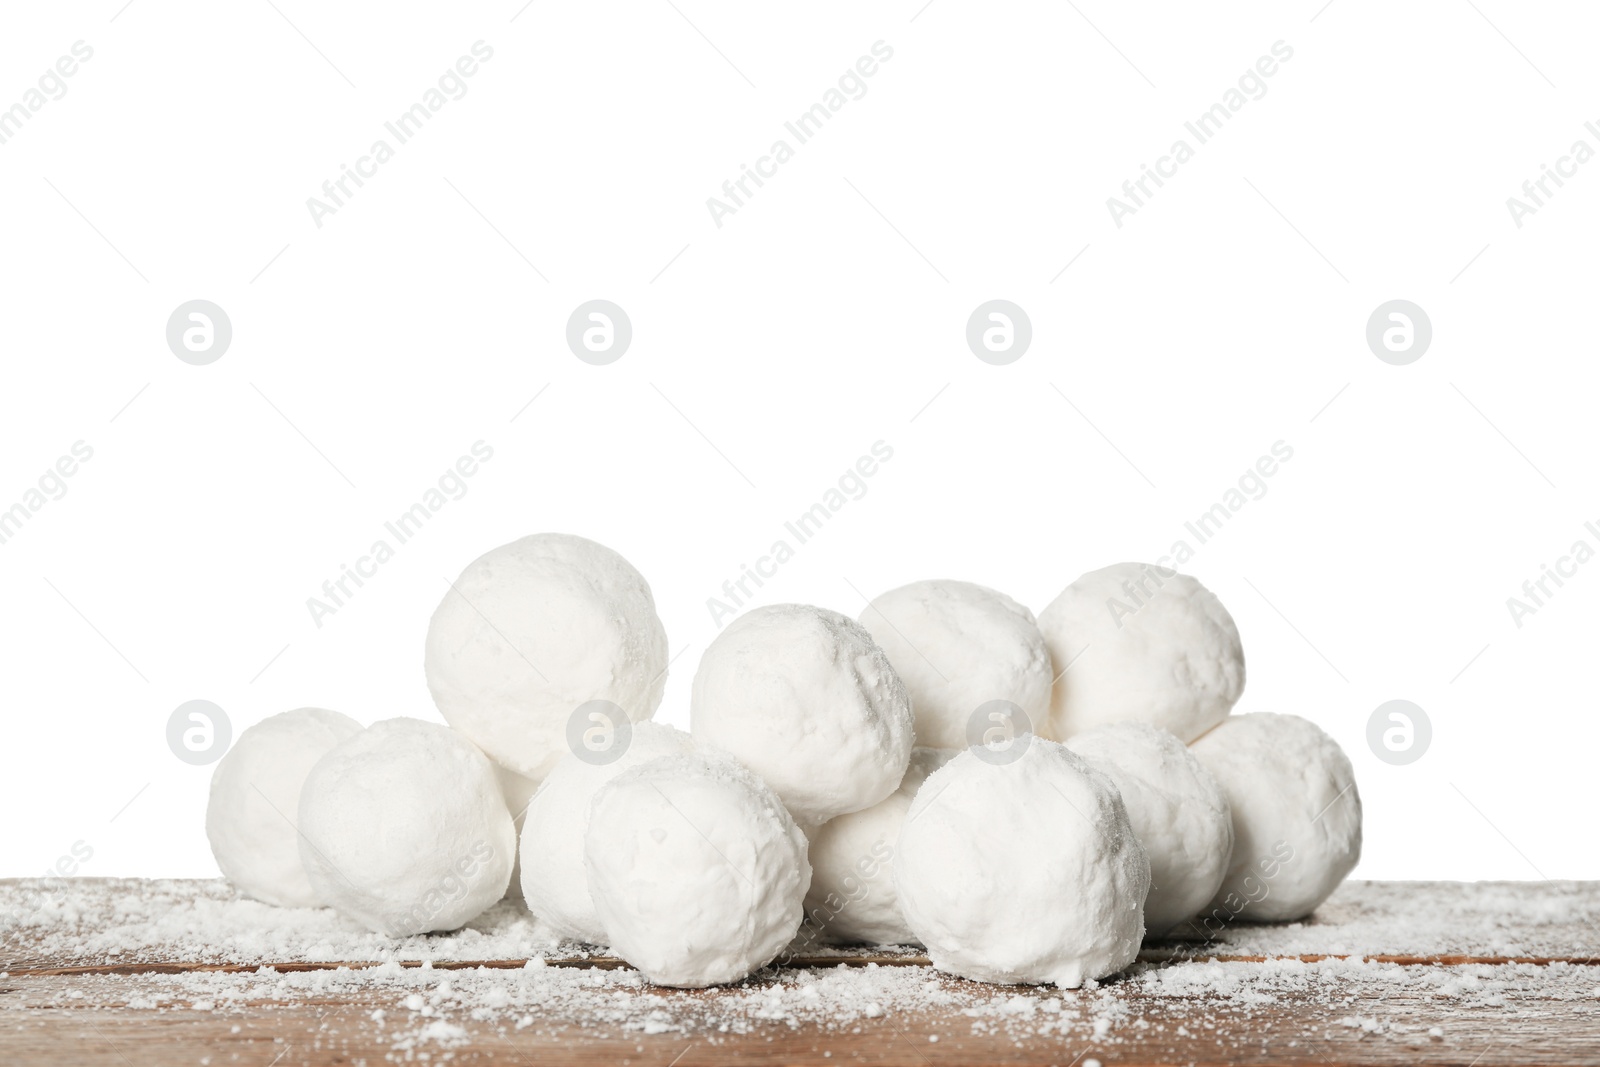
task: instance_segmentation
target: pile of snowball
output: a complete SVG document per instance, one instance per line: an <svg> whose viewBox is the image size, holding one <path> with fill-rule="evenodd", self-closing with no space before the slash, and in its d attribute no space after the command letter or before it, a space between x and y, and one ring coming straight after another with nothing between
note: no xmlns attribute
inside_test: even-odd
<svg viewBox="0 0 1600 1067"><path fill-rule="evenodd" d="M509 894L556 934L608 948L662 986L726 984L819 943L923 945L935 968L979 981L1080 986L1128 967L1145 937L1214 933L1232 920L1283 921L1310 915L1359 860L1362 813L1349 759L1309 720L1279 713L1229 714L1246 681L1240 635L1220 600L1193 578L1156 565L1121 563L1078 577L1038 617L1006 595L965 581L925 580L882 594L855 619L818 606L787 604L750 609L707 646L692 684L689 733L650 720L661 700L669 663L666 636L645 578L615 551L573 535L539 534L499 547L469 565L433 614L426 641L426 681L447 726L401 717L365 727L337 712L306 708L275 715L246 730L214 771L205 828L221 871L242 894L277 906L327 906L389 938L457 929Z"/></svg>

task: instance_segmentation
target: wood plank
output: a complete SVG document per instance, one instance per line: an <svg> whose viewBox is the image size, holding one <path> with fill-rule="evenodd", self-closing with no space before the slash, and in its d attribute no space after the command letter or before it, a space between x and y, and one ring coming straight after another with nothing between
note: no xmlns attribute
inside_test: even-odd
<svg viewBox="0 0 1600 1067"><path fill-rule="evenodd" d="M1600 957L1506 957L1451 955L1401 955L1295 954L1281 955L1195 954L1141 951L1139 961L1149 963L1259 963L1271 961L1321 962L1327 960L1358 960L1363 962L1409 966L1522 965L1545 966L1556 964L1600 967ZM132 976L145 974L224 973L251 973L267 968L281 973L373 969L386 965L378 961L297 962L266 961L250 964L223 964L154 962L58 967L20 968L7 972L9 977L106 976ZM925 955L907 954L840 957L787 957L778 967L789 969L883 966L931 967L931 961ZM528 958L503 960L394 961L396 966L407 969L431 968L438 970L523 970L529 963ZM626 961L608 955L577 958L542 958L543 966L610 970L631 968Z"/></svg>
<svg viewBox="0 0 1600 1067"><path fill-rule="evenodd" d="M997 1022L993 1031L975 1032L969 1019L936 1011L895 1012L838 1028L774 1020L737 1035L673 1031L651 1035L581 1020L546 1016L519 1031L514 1022L450 1015L448 1040L418 1039L422 1020L397 1011L393 995L381 990L316 997L225 1014L179 1006L158 1010L125 1006L160 989L145 979L29 978L27 1000L47 1001L73 985L97 1006L92 1009L10 1004L22 991L13 982L0 986L0 1056L7 1064L135 1066L212 1062L268 1065L382 1063L427 1053L434 1060L487 1065L563 1062L586 1064L709 1064L872 1063L916 1066L964 1063L1065 1064L1097 1058L1102 1064L1477 1064L1600 1064L1600 1004L1574 1005L1560 994L1520 993L1507 1004L1442 1007L1431 994L1368 990L1328 999L1310 995L1243 1005L1216 998L1165 997L1140 989L1112 993L1128 1019L1096 1035L1094 995L1062 1010L1062 1032L1042 1033ZM713 991L671 993L672 1000L716 1001L735 994ZM1031 989L1011 993L1036 1005L1053 994ZM380 1009L390 1016L382 1026L371 1017ZM85 982L116 982L115 988L79 985ZM975 985L941 978L941 985Z"/></svg>
<svg viewBox="0 0 1600 1067"><path fill-rule="evenodd" d="M427 1063L790 1064L1112 1063L1466 1065L1600 1063L1600 884L1350 883L1308 923L1273 926L1230 925L1217 936L1151 942L1125 975L1083 991L985 985L938 974L918 952L902 949L806 950L734 987L690 991L653 988L621 961L589 947L544 942L514 905L457 934L384 943L324 912L271 909L238 900L216 882L0 882L0 1064L249 1065ZM215 941L195 943L195 928Z"/></svg>
<svg viewBox="0 0 1600 1067"><path fill-rule="evenodd" d="M516 960L535 955L586 958L604 955L592 946L557 945L541 934L518 902L504 902L458 933L387 941L321 909L279 909L240 899L219 880L40 879L0 881L0 916L16 917L0 925L0 970L121 964L127 962L260 964L387 960ZM1347 882L1306 922L1290 924L1228 923L1216 932L1194 930L1172 940L1146 943L1144 959L1221 954L1244 957L1292 955L1458 957L1481 959L1550 958L1600 958L1600 883L1403 883ZM878 950L825 950L799 944L792 950L805 959L905 954ZM203 950L197 954L193 932L205 931Z"/></svg>

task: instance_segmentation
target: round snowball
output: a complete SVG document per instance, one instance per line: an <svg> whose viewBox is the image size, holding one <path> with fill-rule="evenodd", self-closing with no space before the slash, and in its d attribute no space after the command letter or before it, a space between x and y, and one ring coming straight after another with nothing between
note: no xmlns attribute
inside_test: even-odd
<svg viewBox="0 0 1600 1067"><path fill-rule="evenodd" d="M1039 625L1049 645L1057 674L1050 713L1054 735L1063 740L1079 732L1108 722L1141 721L1166 729L1187 744L1224 719L1245 685L1245 664L1237 626L1218 598L1193 578L1154 564L1122 563L1084 574L1066 588L1039 616Z"/></svg>
<svg viewBox="0 0 1600 1067"><path fill-rule="evenodd" d="M605 763L593 762L597 755L588 751L570 753L558 763L530 803L520 845L522 894L530 911L564 937L604 945L607 935L589 892L584 856L584 840L590 801L603 785L627 770L663 756L687 756L694 748L689 735L666 724L643 722L632 727L626 748Z"/></svg>
<svg viewBox="0 0 1600 1067"><path fill-rule="evenodd" d="M206 817L206 833L222 875L243 895L269 904L292 907L316 907L319 903L301 863L295 819L303 782L314 764L335 745L363 729L357 721L337 712L315 708L303 708L270 716L245 730L216 766L211 780Z"/></svg>
<svg viewBox="0 0 1600 1067"><path fill-rule="evenodd" d="M1235 844L1227 875L1202 920L1210 930L1234 917L1265 922L1304 919L1324 901L1358 862L1362 840L1361 805L1350 761L1335 741L1310 721L1290 714L1253 713L1230 717L1192 746L1191 750L1223 788L1232 810Z"/></svg>
<svg viewBox="0 0 1600 1067"><path fill-rule="evenodd" d="M513 824L491 762L470 742L450 728L414 719L383 720L340 743L317 763L306 778L299 804L300 855L318 900L375 931L390 937L457 929L502 898L509 880L516 845Z"/></svg>
<svg viewBox="0 0 1600 1067"><path fill-rule="evenodd" d="M602 545L576 536L546 533L526 537L488 552L465 569L432 616L426 642L425 670L429 688L446 721L464 733L498 763L524 776L540 780L566 751L565 733L575 709L594 699L615 703L634 721L649 719L660 703L667 674L667 641L647 582L622 556Z"/></svg>
<svg viewBox="0 0 1600 1067"><path fill-rule="evenodd" d="M691 731L696 741L727 751L762 777L801 824L812 827L836 816L869 807L893 793L905 773L913 738L912 714L906 689L884 652L861 625L839 613L808 605L778 605L753 609L736 619L706 648L694 679L691 700Z"/></svg>
<svg viewBox="0 0 1600 1067"><path fill-rule="evenodd" d="M911 944L917 940L901 914L892 874L893 855L906 815L919 788L931 773L957 754L951 750L914 747L907 770L897 790L875 806L832 819L811 834L809 856L813 874L804 909L811 924L805 933L831 943Z"/></svg>
<svg viewBox="0 0 1600 1067"><path fill-rule="evenodd" d="M908 689L914 715L916 745L958 750L968 745L968 723L975 710L989 701L1003 700L1022 708L1037 731L1047 724L1053 675L1050 652L1031 612L1008 596L976 584L950 580L926 580L903 586L875 598L859 618L885 653Z"/></svg>
<svg viewBox="0 0 1600 1067"><path fill-rule="evenodd" d="M792 940L802 915L802 902L811 876L804 837L777 797L755 774L719 753L664 757L631 769L602 786L593 799L585 835L585 857L590 893L614 950L655 984L695 987L738 981L773 958Z"/></svg>
<svg viewBox="0 0 1600 1067"><path fill-rule="evenodd" d="M892 872L903 915L938 969L976 980L1003 983L1054 983L1071 989L1123 969L1135 959L1143 934L1143 908L1150 881L1149 860L1134 834L1120 796L1111 781L1061 744L1032 737L1021 749L996 745L965 750L928 778L915 797L900 836Z"/></svg>
<svg viewBox="0 0 1600 1067"><path fill-rule="evenodd" d="M1216 893L1227 870L1233 847L1233 826L1228 803L1219 784L1188 749L1171 733L1140 722L1112 723L1075 735L1066 745L1114 782L1122 798L1133 830L1150 858L1151 888L1145 904L1144 919L1148 936L1162 936L1183 921L1194 918Z"/></svg>
<svg viewBox="0 0 1600 1067"><path fill-rule="evenodd" d="M495 770L508 810L512 817L514 830L520 840L529 804L539 787L539 783L496 764ZM505 895L507 899L521 899L523 895L520 873L520 848L517 860L514 864Z"/></svg>

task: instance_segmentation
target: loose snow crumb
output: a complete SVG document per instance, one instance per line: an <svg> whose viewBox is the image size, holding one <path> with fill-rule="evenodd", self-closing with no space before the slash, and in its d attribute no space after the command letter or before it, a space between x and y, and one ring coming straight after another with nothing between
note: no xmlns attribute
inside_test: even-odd
<svg viewBox="0 0 1600 1067"><path fill-rule="evenodd" d="M1223 932L1235 941L1202 946L1163 943L1119 977L1074 991L972 984L916 966L848 966L850 950L828 965L770 969L726 990L680 991L650 986L635 970L552 965L597 950L548 938L516 904L502 904L465 931L387 942L323 911L274 909L237 898L217 882L73 882L46 895L38 882L0 885L0 909L37 899L46 913L0 924L12 989L0 1002L0 1019L34 1019L36 1009L84 1010L85 1005L148 1011L201 1011L249 1023L280 1005L358 1003L339 1025L379 1036L393 1059L446 1060L485 1026L502 1035L528 1031L544 1037L582 1032L630 1041L650 1035L713 1042L811 1028L822 1034L858 1034L890 1024L914 1041L972 1036L988 1040L1065 1042L1103 1054L1139 1035L1208 1042L1219 1039L1215 1010L1245 1014L1290 1003L1315 1009L1304 1033L1284 1037L1321 1043L1331 1031L1352 1040L1450 1044L1462 1032L1449 1021L1464 1011L1547 1012L1552 1001L1593 1016L1600 993L1595 968L1559 962L1415 966L1361 959L1361 954L1418 952L1428 947L1460 953L1464 942L1497 945L1496 956L1600 956L1600 893L1532 883L1517 887L1516 907L1508 887L1420 886L1409 904L1400 888L1388 883L1349 883L1310 921L1285 927L1237 925ZM99 963L112 959L241 964L245 970L78 976L69 980L15 976L41 958ZM1320 953L1337 944L1357 957L1220 962L1209 954ZM372 966L283 971L272 965L321 960L372 962ZM433 966L458 959L529 961L519 968Z"/></svg>
<svg viewBox="0 0 1600 1067"><path fill-rule="evenodd" d="M383 938L328 910L278 908L242 898L220 880L74 879L26 879L0 886L0 956L9 972L35 965L96 965L130 955L142 962L206 963L526 960L535 969L551 959L595 957L597 947L561 940L515 901L503 901L459 931L394 940ZM1580 883L1347 882L1306 922L1275 925L1229 922L1213 938L1197 927L1180 928L1173 939L1147 944L1143 959L1202 958L1211 955L1409 955L1454 954L1497 957L1600 956L1600 894ZM804 946L802 955L847 958L873 950Z"/></svg>

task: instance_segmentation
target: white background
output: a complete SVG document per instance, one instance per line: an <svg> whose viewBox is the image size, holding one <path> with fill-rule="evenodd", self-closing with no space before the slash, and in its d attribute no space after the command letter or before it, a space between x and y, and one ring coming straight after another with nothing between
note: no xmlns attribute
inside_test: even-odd
<svg viewBox="0 0 1600 1067"><path fill-rule="evenodd" d="M880 439L894 457L760 595L859 612L862 597L920 577L958 577L1002 588L1038 611L1079 572L1122 559L1154 559L1279 439L1295 456L1187 567L1224 599L1244 636L1250 680L1238 709L1302 713L1336 736L1354 760L1367 816L1361 878L1600 878L1592 837L1596 564L1585 568L1518 629L1505 602L1600 518L1592 487L1597 161L1517 229L1505 202L1600 119L1595 14L1582 6L1460 2L1190 5L900 3L741 5L685 0L321 6L110 1L6 8L0 33L0 107L14 104L78 40L95 54L0 151L4 388L0 398L0 508L14 504L79 439L95 456L0 551L4 683L1 875L38 875L80 839L94 849L82 875L214 875L201 824L210 768L184 765L166 748L166 719L183 700L215 700L239 729L274 712L315 703L370 721L399 714L436 718L422 678L422 635L449 578L484 550L532 531L571 531L616 547L650 578L676 659L660 718L685 726L695 660L716 631L705 604ZM305 604L479 439L495 458L338 613L316 628ZM1105 203L1281 39L1294 57L1143 209L1116 228ZM413 141L318 229L305 205L480 39L495 53ZM715 226L705 204L882 39L894 58L736 214ZM1380 363L1363 339L1371 310L1394 297L1416 301L1433 319L1433 347L1409 367ZM221 304L233 321L233 346L212 366L182 364L165 346L168 314L195 297ZM564 346L566 317L596 296L628 310L634 345L612 366L586 366ZM997 296L1027 309L1035 339L1018 363L990 367L965 347L966 317ZM1423 706L1435 736L1420 762L1390 767L1366 747L1367 716L1393 697Z"/></svg>

